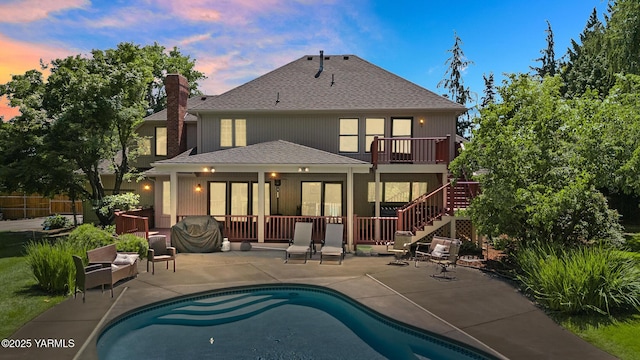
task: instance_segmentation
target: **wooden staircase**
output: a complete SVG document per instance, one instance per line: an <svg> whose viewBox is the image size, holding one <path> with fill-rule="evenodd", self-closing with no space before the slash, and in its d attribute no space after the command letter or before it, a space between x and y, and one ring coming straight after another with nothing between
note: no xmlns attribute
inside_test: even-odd
<svg viewBox="0 0 640 360"><path fill-rule="evenodd" d="M451 222L454 218L455 210L464 209L470 205L471 201L478 193L479 187L477 182L463 181L456 181L450 180L444 185L430 193L421 196L401 208L397 210L398 221L397 226L397 231L410 231L413 235L411 239L411 244L431 234Z"/></svg>

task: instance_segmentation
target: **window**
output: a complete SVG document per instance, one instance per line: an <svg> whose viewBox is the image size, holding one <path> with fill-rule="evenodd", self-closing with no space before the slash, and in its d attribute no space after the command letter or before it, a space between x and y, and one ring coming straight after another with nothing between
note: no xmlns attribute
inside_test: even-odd
<svg viewBox="0 0 640 360"><path fill-rule="evenodd" d="M392 137L399 137L408 138L412 137L412 118L392 118ZM393 153L407 154L411 153L411 140L397 140L393 142Z"/></svg>
<svg viewBox="0 0 640 360"><path fill-rule="evenodd" d="M231 208L230 215L248 215L249 208L249 201L248 203L249 195L248 193L249 189L249 183L231 183L231 189L230 202Z"/></svg>
<svg viewBox="0 0 640 360"><path fill-rule="evenodd" d="M162 181L162 214L165 215L170 215L171 211L171 204L170 181Z"/></svg>
<svg viewBox="0 0 640 360"><path fill-rule="evenodd" d="M340 119L340 135L339 152L358 152L358 119Z"/></svg>
<svg viewBox="0 0 640 360"><path fill-rule="evenodd" d="M324 216L342 216L342 183L324 183Z"/></svg>
<svg viewBox="0 0 640 360"><path fill-rule="evenodd" d="M386 182L385 185L383 200L385 202L408 202L410 198L410 182Z"/></svg>
<svg viewBox="0 0 640 360"><path fill-rule="evenodd" d="M405 203L415 199L427 192L427 182L382 182L381 187L382 193L381 202L388 202ZM375 202L375 182L368 182L368 202Z"/></svg>
<svg viewBox="0 0 640 360"><path fill-rule="evenodd" d="M140 138L138 144L138 149L139 155L143 156L147 156L152 154L151 151L151 139L148 137L143 137L145 138Z"/></svg>
<svg viewBox="0 0 640 360"><path fill-rule="evenodd" d="M385 118L367 118L365 126L365 152L371 152L371 144L375 136L382 137L384 136L384 126ZM385 149L379 149L382 151Z"/></svg>
<svg viewBox="0 0 640 360"><path fill-rule="evenodd" d="M342 216L342 183L303 182L302 183L302 200L301 215L306 216Z"/></svg>
<svg viewBox="0 0 640 360"><path fill-rule="evenodd" d="M156 127L155 132L155 143L156 147L155 150L155 154L158 156L166 156L167 154L167 131L166 127Z"/></svg>
<svg viewBox="0 0 640 360"><path fill-rule="evenodd" d="M258 183L252 183L252 213L256 216L258 213L258 203L259 199L258 194ZM264 211L264 215L270 215L270 183L265 183L265 198Z"/></svg>
<svg viewBox="0 0 640 360"><path fill-rule="evenodd" d="M220 119L220 147L234 147L246 146L246 119Z"/></svg>
<svg viewBox="0 0 640 360"><path fill-rule="evenodd" d="M321 216L321 210L320 206L321 202L321 182L302 182L302 196L301 215L306 216Z"/></svg>
<svg viewBox="0 0 640 360"><path fill-rule="evenodd" d="M229 184L225 182L209 182L209 214L213 216L218 220L222 221L225 219L219 216L228 214L233 215L258 215L258 182L251 183L247 182L232 182ZM270 215L270 184L265 182L265 215ZM239 221L244 219L238 218L233 221ZM248 201L251 196L251 203Z"/></svg>

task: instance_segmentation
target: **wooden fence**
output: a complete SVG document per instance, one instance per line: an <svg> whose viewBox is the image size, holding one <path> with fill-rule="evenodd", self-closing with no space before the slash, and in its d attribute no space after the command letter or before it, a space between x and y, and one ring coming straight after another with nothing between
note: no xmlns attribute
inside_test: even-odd
<svg viewBox="0 0 640 360"><path fill-rule="evenodd" d="M52 198L43 197L39 195L27 195L14 193L6 195L0 195L0 211L3 219L20 219L42 217L58 214L72 214L72 202L65 196L56 196ZM83 210L81 201L76 201L76 213L81 215Z"/></svg>

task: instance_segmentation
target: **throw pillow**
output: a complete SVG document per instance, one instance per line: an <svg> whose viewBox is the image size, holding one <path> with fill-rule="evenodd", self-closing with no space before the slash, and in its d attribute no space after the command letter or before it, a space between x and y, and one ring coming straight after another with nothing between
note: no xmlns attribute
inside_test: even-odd
<svg viewBox="0 0 640 360"><path fill-rule="evenodd" d="M441 257L446 253L447 253L449 249L448 246L442 244L438 244L433 248L435 249L431 252L431 256L434 257Z"/></svg>
<svg viewBox="0 0 640 360"><path fill-rule="evenodd" d="M118 253L115 258L113 262L114 265L132 265L135 261L137 256L132 256L129 254L124 254Z"/></svg>

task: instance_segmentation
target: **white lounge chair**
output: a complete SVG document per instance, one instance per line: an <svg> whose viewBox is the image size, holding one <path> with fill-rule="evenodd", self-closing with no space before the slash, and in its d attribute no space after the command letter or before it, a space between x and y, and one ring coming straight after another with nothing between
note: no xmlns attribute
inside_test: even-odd
<svg viewBox="0 0 640 360"><path fill-rule="evenodd" d="M301 222L296 222L294 230L294 238L288 242L290 246L286 249L286 257L285 261L286 263L292 254L305 254L305 264L307 260L307 253L309 253L309 257L311 257L312 241L312 229L313 223Z"/></svg>
<svg viewBox="0 0 640 360"><path fill-rule="evenodd" d="M322 247L320 251L320 263L322 263L324 255L331 256L339 256L340 262L339 260L340 265L345 254L343 238L344 230L344 224L332 223L334 224L327 224L325 233L325 237L322 243Z"/></svg>

